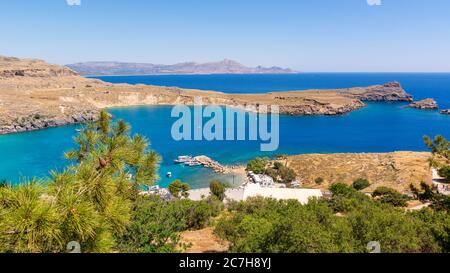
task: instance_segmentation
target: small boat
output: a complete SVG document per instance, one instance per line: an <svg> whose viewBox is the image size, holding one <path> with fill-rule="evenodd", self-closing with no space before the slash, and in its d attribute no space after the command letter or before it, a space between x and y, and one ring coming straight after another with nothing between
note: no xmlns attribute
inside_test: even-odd
<svg viewBox="0 0 450 273"><path fill-rule="evenodd" d="M172 176L172 172L167 172L166 176L167 178L171 178Z"/></svg>
<svg viewBox="0 0 450 273"><path fill-rule="evenodd" d="M185 163L185 165L193 167L191 166L198 166L202 165L202 163L193 161Z"/></svg>
<svg viewBox="0 0 450 273"><path fill-rule="evenodd" d="M82 132L82 129L77 129L74 131L78 132Z"/></svg>
<svg viewBox="0 0 450 273"><path fill-rule="evenodd" d="M194 158L191 156L177 156L179 157L175 160L173 161L177 164L185 163L190 161Z"/></svg>

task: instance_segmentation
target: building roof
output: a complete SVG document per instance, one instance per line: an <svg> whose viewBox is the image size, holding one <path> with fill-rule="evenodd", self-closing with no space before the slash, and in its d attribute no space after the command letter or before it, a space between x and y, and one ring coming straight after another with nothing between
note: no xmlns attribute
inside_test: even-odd
<svg viewBox="0 0 450 273"><path fill-rule="evenodd" d="M255 197L259 196L267 198L272 198L276 199L283 200L293 199L298 201L303 204L307 204L310 198L317 197L315 198L320 198L323 196L321 190L317 189L302 189L280 188L268 188L262 187L257 184L248 184L244 190L244 194L243 199L245 200L251 197Z"/></svg>

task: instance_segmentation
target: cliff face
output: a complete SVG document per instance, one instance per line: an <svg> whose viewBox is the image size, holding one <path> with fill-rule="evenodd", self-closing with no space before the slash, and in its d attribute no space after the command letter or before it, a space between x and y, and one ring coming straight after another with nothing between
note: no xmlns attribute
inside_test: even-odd
<svg viewBox="0 0 450 273"><path fill-rule="evenodd" d="M0 56L0 86L1 90L16 90L21 92L25 91L41 89L75 88L88 85L90 86L101 85L105 84L97 80L84 78L80 76L75 72L69 68L56 65L49 64L41 60L29 59L21 59L10 57L4 57Z"/></svg>
<svg viewBox="0 0 450 273"><path fill-rule="evenodd" d="M362 88L352 88L347 90L343 90L342 94L346 95L365 101L405 101L409 102L413 100L413 97L409 94L405 92L405 91L398 82L391 82L383 85L378 85Z"/></svg>
<svg viewBox="0 0 450 273"><path fill-rule="evenodd" d="M278 92L259 94L228 94L212 91L205 91L144 85L110 84L97 80L82 77L68 68L48 64L42 61L0 57L0 134L28 131L74 123L80 123L95 119L97 114L100 109L112 107L146 105L193 105L195 97L201 97L205 105L216 105L231 106L244 109L248 107L262 111L261 105L278 105L281 114L296 115L334 115L343 114L364 107L363 100L394 101L411 101L411 96L404 91L398 83L393 83L368 87L361 87L345 89Z"/></svg>
<svg viewBox="0 0 450 273"><path fill-rule="evenodd" d="M46 78L68 76L75 76L78 74L68 68L55 65L48 64L40 60L25 59L21 59L10 57L6 57L0 56L0 79L4 79L18 77L35 77Z"/></svg>

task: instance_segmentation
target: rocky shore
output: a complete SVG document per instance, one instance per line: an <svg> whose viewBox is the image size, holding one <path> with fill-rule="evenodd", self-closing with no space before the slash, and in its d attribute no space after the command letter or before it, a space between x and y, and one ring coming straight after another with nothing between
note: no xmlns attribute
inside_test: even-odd
<svg viewBox="0 0 450 273"><path fill-rule="evenodd" d="M428 98L423 100L415 102L414 102L408 105L408 107L413 108L424 110L435 110L439 108L437 103L434 99Z"/></svg>
<svg viewBox="0 0 450 273"><path fill-rule="evenodd" d="M5 134L33 131L48 128L61 126L73 124L79 124L97 120L98 115L98 111L88 111L81 113L74 114L70 116L54 117L42 116L38 113L27 116L17 118L9 122L5 122L0 128L0 135Z"/></svg>
<svg viewBox="0 0 450 273"><path fill-rule="evenodd" d="M371 86L364 88L360 88L358 93L358 88L354 88L348 89L347 94L354 98L364 101L382 101L389 102L404 101L409 102L413 101L413 97L404 90L399 82L391 82L383 85L379 85ZM346 94L344 90L342 94Z"/></svg>
<svg viewBox="0 0 450 273"><path fill-rule="evenodd" d="M62 125L85 122L93 119L100 109L115 107L146 105L194 105L194 98L201 98L204 105L214 105L229 106L244 109L254 109L258 111L264 111L260 105L278 105L281 114L294 115L336 115L343 114L365 107L364 101L412 101L412 97L396 82L366 87L359 87L342 89L275 92L260 94L229 94L213 91L206 91L168 87L141 85L117 84L110 84L94 79L84 78L68 68L50 64L43 61L5 57L0 57L0 134L4 134L29 131Z"/></svg>

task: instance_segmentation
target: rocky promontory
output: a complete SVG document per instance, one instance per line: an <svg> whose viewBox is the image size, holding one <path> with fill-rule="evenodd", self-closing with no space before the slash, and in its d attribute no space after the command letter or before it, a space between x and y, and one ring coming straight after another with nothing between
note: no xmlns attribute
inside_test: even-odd
<svg viewBox="0 0 450 273"><path fill-rule="evenodd" d="M413 101L413 97L409 94L405 92L400 83L396 82L391 82L383 85L379 85L371 86L363 88L353 88L349 89L348 95L361 100L366 101L387 101L387 102L391 101L395 102L396 101L406 101L408 102Z"/></svg>
<svg viewBox="0 0 450 273"><path fill-rule="evenodd" d="M409 104L408 107L413 108L424 110L435 110L439 108L437 103L434 99L428 98L423 100L422 100Z"/></svg>
<svg viewBox="0 0 450 273"><path fill-rule="evenodd" d="M115 84L106 83L99 80L82 77L68 68L50 64L40 60L0 57L0 134L4 134L28 131L68 124L79 123L93 120L100 109L115 107L147 105L193 105L195 98L200 98L205 105L214 105L229 106L249 110L253 109L260 112L266 111L271 112L272 108L264 109L263 105L274 105L279 106L280 114L297 115L336 115L343 114L365 107L364 101L411 101L412 97L396 82L366 87L359 87L342 89L277 92L258 94L229 94L213 91L206 91L168 87L143 85Z"/></svg>

